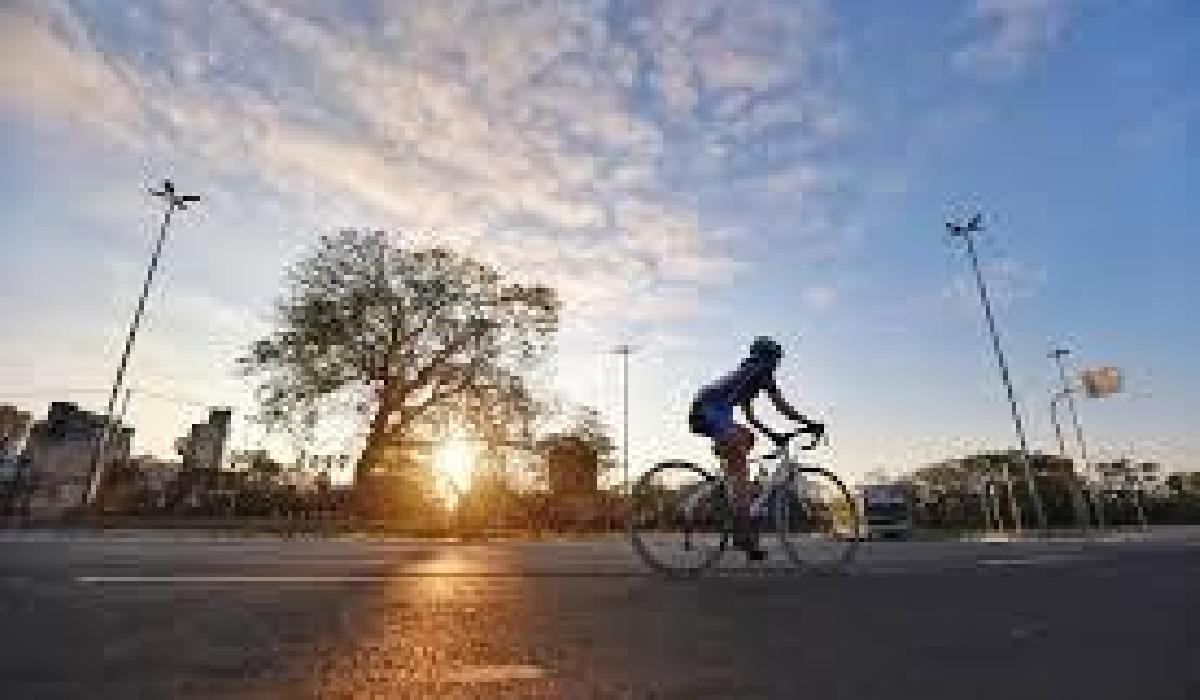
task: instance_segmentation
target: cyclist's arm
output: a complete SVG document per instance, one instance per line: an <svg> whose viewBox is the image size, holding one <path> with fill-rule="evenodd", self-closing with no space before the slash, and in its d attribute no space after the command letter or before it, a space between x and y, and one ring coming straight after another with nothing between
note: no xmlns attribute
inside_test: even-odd
<svg viewBox="0 0 1200 700"><path fill-rule="evenodd" d="M776 439L777 434L772 431L757 418L753 411L752 404L752 400L746 400L740 406L741 409L748 422L753 426L761 433L773 439Z"/></svg>
<svg viewBox="0 0 1200 700"><path fill-rule="evenodd" d="M804 424L807 427L814 427L820 423L811 419L806 416L787 402L779 388L773 376L766 388L767 393L774 405L780 413L791 420Z"/></svg>

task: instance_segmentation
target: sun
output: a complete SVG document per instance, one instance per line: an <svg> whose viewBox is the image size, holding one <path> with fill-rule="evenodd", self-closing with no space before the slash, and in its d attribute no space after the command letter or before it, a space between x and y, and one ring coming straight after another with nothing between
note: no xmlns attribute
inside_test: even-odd
<svg viewBox="0 0 1200 700"><path fill-rule="evenodd" d="M471 479L476 467L477 453L475 446L468 442L460 440L448 440L439 445L436 450L434 460L434 466L438 476L448 481L451 488L461 494L469 487ZM458 494L448 494L452 499Z"/></svg>

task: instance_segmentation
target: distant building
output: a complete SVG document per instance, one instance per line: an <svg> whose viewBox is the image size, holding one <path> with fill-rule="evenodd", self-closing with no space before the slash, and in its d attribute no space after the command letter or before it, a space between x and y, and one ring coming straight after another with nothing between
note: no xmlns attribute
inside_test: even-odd
<svg viewBox="0 0 1200 700"><path fill-rule="evenodd" d="M2 404L0 408L0 458L9 457L15 457L20 451L21 446L25 439L29 429L31 420L31 414L12 405Z"/></svg>
<svg viewBox="0 0 1200 700"><path fill-rule="evenodd" d="M1189 472L1177 472L1167 476L1165 482L1169 491L1178 494L1200 494L1200 472L1194 471Z"/></svg>
<svg viewBox="0 0 1200 700"><path fill-rule="evenodd" d="M229 434L232 412L224 408L210 409L208 422L193 424L182 445L183 468L187 470L196 469L219 470L225 462L227 441Z"/></svg>
<svg viewBox="0 0 1200 700"><path fill-rule="evenodd" d="M107 417L80 409L76 404L65 402L53 402L49 409L47 418L34 424L26 441L23 455L29 466L27 490L24 496L29 514L37 516L60 516L79 504L83 497L91 471L94 450L108 427ZM106 465L122 463L128 458L134 429L119 424L113 427L105 453Z"/></svg>
<svg viewBox="0 0 1200 700"><path fill-rule="evenodd" d="M167 506L182 466L179 461L165 460L149 455L142 455L130 459L131 468L135 471L141 490L139 506L141 510L161 510Z"/></svg>
<svg viewBox="0 0 1200 700"><path fill-rule="evenodd" d="M1168 484L1160 464L1153 462L1136 463L1130 460L1122 460L1114 462L1097 464L1095 468L1102 489L1111 492L1119 492L1131 490L1139 490L1145 493L1164 494L1168 491Z"/></svg>
<svg viewBox="0 0 1200 700"><path fill-rule="evenodd" d="M176 441L176 447L182 459L181 467L170 499L170 505L194 508L201 507L218 487L219 474L227 463L227 446L231 422L232 411L226 408L211 408L207 422L192 424L187 436Z"/></svg>
<svg viewBox="0 0 1200 700"><path fill-rule="evenodd" d="M551 493L557 496L582 496L595 494L597 490L599 467L598 453L593 446L575 436L562 436L555 439L546 441L543 448L547 480Z"/></svg>

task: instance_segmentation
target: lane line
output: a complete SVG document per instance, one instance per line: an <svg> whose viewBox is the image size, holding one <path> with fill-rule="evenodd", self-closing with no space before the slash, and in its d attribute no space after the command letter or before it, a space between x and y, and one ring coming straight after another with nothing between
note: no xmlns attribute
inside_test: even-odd
<svg viewBox="0 0 1200 700"><path fill-rule="evenodd" d="M223 583L322 583L351 582L384 582L397 577L380 575L294 576L275 575L269 576L205 575L137 576L101 576L75 576L74 582L84 584L129 583L150 583L155 584L188 583L216 584Z"/></svg>
<svg viewBox="0 0 1200 700"><path fill-rule="evenodd" d="M1011 558L996 558L978 559L977 564L984 566L1027 566L1060 563L1079 563L1097 560L1094 556L1075 554L1046 554L1042 555L1033 555L1025 557Z"/></svg>
<svg viewBox="0 0 1200 700"><path fill-rule="evenodd" d="M652 575L646 572L541 572L398 572L386 574L348 575L167 575L159 576L137 575L88 575L72 577L75 582L81 584L112 584L139 583L160 584L187 583L210 584L239 583L382 583L396 580L432 578L497 579L546 578L644 578Z"/></svg>
<svg viewBox="0 0 1200 700"><path fill-rule="evenodd" d="M517 680L535 680L543 678L547 675L546 669L534 665L516 664L502 665L469 666L454 670L447 674L445 680L454 683L468 684L494 682L503 682Z"/></svg>

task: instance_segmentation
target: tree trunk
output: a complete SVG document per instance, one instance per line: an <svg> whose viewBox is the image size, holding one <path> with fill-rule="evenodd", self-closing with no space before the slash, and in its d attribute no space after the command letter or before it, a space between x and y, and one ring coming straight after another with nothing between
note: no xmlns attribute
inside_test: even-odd
<svg viewBox="0 0 1200 700"><path fill-rule="evenodd" d="M390 402L381 400L372 419L370 429L365 446L356 465L355 476L355 486L357 490L365 484L366 478L377 464L385 451L390 418L395 409ZM386 386L383 392L386 396L387 391Z"/></svg>

